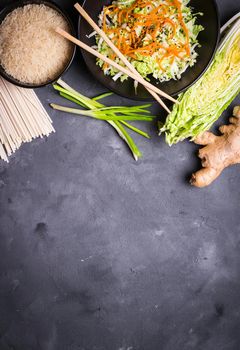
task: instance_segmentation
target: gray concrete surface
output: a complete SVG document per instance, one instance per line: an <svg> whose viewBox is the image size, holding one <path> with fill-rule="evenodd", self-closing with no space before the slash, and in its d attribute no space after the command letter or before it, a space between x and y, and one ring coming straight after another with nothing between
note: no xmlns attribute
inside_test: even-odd
<svg viewBox="0 0 240 350"><path fill-rule="evenodd" d="M228 169L211 187L201 190L193 188L188 184L188 176L200 166L195 153L197 147L187 141L170 148L156 134L156 125L146 125L145 129L151 133L151 142L134 136L144 156L141 161L135 162L124 144L106 123L61 114L48 109L48 102L63 102L50 86L37 92L51 115L57 133L45 140L37 140L22 147L11 159L10 165L0 162L0 350L236 350L240 350L240 254L240 218L239 211L240 189L240 167L236 166ZM91 76L78 55L73 66L65 76L65 80L88 96L93 96L105 90ZM239 1L218 0L222 23L239 10ZM115 95L107 102L119 104L132 103ZM60 1L73 16L72 6L73 1ZM224 115L222 121L227 120L234 104L240 103L238 98ZM9 1L1 0L0 8Z"/></svg>

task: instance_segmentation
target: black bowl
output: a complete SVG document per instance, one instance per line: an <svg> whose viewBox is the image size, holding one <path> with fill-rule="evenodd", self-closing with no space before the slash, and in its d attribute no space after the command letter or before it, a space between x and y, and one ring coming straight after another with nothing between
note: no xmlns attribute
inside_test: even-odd
<svg viewBox="0 0 240 350"><path fill-rule="evenodd" d="M219 39L220 27L218 9L215 0L190 0L190 6L194 8L194 12L202 12L203 16L198 16L198 24L200 24L206 29L200 33L198 39L201 46L196 51L198 52L197 63L192 67L187 69L180 80L172 80L162 83L153 78L150 80L153 85L155 85L170 95L175 96L187 89L202 76L210 64L216 51ZM119 81L114 82L111 77L104 75L100 67L96 65L96 58L82 49L82 54L87 66L94 76L105 86L116 93L125 97L140 100L152 100L151 96L144 87L140 86L138 87L136 96L133 80L130 78L122 83ZM96 23L98 20L98 16L104 6L110 4L112 0L104 0L100 1L92 0L85 0L83 6L86 11L93 19ZM78 35L81 40L88 45L92 46L95 42L95 38L88 38L87 36L93 31L89 24L83 19L79 19Z"/></svg>
<svg viewBox="0 0 240 350"><path fill-rule="evenodd" d="M71 34L76 35L74 27L72 22L68 15L54 2L53 1L31 0L21 0L23 1L18 1L11 4L3 9L0 13L0 25L7 15L17 8L22 7L29 4L43 4L49 7L50 7L60 13L65 19L68 23L71 30ZM6 73L6 72L0 63L0 75L7 80L13 84L24 88L32 88L30 89L36 88L43 87L53 83L59 79L68 69L72 63L73 60L75 55L76 49L75 45L74 47L73 45L73 51L68 63L58 76L53 79L41 84L35 85L37 84L31 84L22 82L16 79L10 75Z"/></svg>

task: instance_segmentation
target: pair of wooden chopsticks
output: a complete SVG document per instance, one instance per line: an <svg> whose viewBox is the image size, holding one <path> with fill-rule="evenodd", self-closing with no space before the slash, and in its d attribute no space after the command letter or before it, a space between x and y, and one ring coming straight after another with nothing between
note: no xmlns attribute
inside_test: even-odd
<svg viewBox="0 0 240 350"><path fill-rule="evenodd" d="M74 6L80 14L91 26L103 39L120 59L126 66L126 68L118 64L114 61L103 55L97 51L87 45L60 28L55 29L58 33L75 44L82 48L88 52L102 60L138 82L144 86L149 92L160 104L169 114L170 110L158 95L159 95L175 103L179 102L172 97L145 80L142 77L139 73L108 37L98 26L80 5L77 2Z"/></svg>

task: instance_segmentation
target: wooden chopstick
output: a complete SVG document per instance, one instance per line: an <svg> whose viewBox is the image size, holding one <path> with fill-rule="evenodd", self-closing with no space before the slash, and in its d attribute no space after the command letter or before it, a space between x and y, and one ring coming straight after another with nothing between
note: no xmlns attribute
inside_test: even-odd
<svg viewBox="0 0 240 350"><path fill-rule="evenodd" d="M102 60L111 66L115 67L118 70L127 75L133 79L137 81L145 87L166 98L174 102L176 101L176 100L153 85L146 81L140 76L135 75L134 73L130 71L126 68L118 64L114 61L103 55L89 46L84 43L71 35L65 31L58 27L57 29L56 27L56 32L75 44L82 48L93 55Z"/></svg>
<svg viewBox="0 0 240 350"><path fill-rule="evenodd" d="M142 77L139 73L128 60L121 52L113 43L108 37L104 31L95 23L85 10L81 7L79 3L76 3L74 6L80 14L90 25L102 38L121 60L129 69L132 72L136 75ZM157 100L168 113L170 113L170 111L163 101L161 100L157 94L150 89L147 89L150 94ZM177 100L173 101L176 102L176 101Z"/></svg>

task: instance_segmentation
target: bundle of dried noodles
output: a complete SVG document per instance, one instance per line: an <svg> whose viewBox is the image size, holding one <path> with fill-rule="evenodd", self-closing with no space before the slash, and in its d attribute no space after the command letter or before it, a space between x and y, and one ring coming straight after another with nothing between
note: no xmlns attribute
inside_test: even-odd
<svg viewBox="0 0 240 350"><path fill-rule="evenodd" d="M21 145L23 143L29 142L38 137L49 136L50 133L55 132L50 118L33 90L20 88L13 85L0 77L0 158L8 162L8 157L18 149Z"/></svg>

